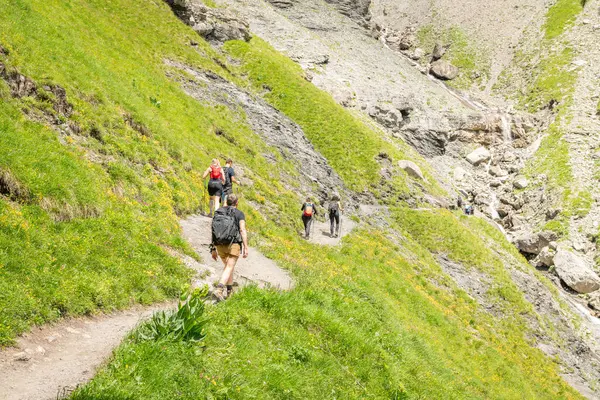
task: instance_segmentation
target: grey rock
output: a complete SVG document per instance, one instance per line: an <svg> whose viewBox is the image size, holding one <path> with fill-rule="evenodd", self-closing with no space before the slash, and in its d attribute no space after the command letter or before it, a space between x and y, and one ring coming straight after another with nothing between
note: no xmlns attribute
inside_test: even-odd
<svg viewBox="0 0 600 400"><path fill-rule="evenodd" d="M556 218L560 213L562 210L559 208L554 208L546 211L546 219L548 220L552 220Z"/></svg>
<svg viewBox="0 0 600 400"><path fill-rule="evenodd" d="M435 43L432 55L432 60L436 61L437 60L441 59L445 53L447 49L442 43L438 42Z"/></svg>
<svg viewBox="0 0 600 400"><path fill-rule="evenodd" d="M416 61L420 60L424 55L425 53L423 49L421 48L416 48L412 54L411 54L410 58Z"/></svg>
<svg viewBox="0 0 600 400"><path fill-rule="evenodd" d="M476 166L483 162L487 161L490 159L491 155L489 151L484 147L479 147L479 148L470 153L466 158L468 162Z"/></svg>
<svg viewBox="0 0 600 400"><path fill-rule="evenodd" d="M529 181L524 177L517 177L517 179L513 182L513 186L518 189L523 189L527 187L529 183Z"/></svg>
<svg viewBox="0 0 600 400"><path fill-rule="evenodd" d="M556 240L556 233L549 231L546 231L535 234L528 234L517 238L516 243L517 248L522 252L525 253L538 255L544 248L549 246L550 242Z"/></svg>
<svg viewBox="0 0 600 400"><path fill-rule="evenodd" d="M424 180L424 176L420 168L414 162L407 160L400 160L398 163L399 167L405 171L409 176L423 180Z"/></svg>
<svg viewBox="0 0 600 400"><path fill-rule="evenodd" d="M508 172L498 166L492 166L489 171L489 172L492 176L499 177L504 177L508 175Z"/></svg>
<svg viewBox="0 0 600 400"><path fill-rule="evenodd" d="M588 306L593 309L597 311L600 311L600 293L594 293L590 298L588 302Z"/></svg>
<svg viewBox="0 0 600 400"><path fill-rule="evenodd" d="M583 259L573 253L566 250L558 250L554 258L555 270L559 277L572 289L580 293L590 293L600 289L600 279L596 274L586 263Z"/></svg>
<svg viewBox="0 0 600 400"><path fill-rule="evenodd" d="M444 60L437 60L431 64L430 71L432 75L439 79L444 80L452 80L456 78L460 72L459 68Z"/></svg>
<svg viewBox="0 0 600 400"><path fill-rule="evenodd" d="M542 249L539 254L537 260L538 258L539 263L545 266L550 267L554 265L554 257L556 253L554 250L553 250L548 246Z"/></svg>

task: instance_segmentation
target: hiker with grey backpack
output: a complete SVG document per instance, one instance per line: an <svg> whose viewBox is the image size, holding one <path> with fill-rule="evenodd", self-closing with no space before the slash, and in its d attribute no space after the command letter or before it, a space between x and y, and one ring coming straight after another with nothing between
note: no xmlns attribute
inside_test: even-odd
<svg viewBox="0 0 600 400"><path fill-rule="evenodd" d="M304 225L305 233L305 239L310 239L310 232L313 221L313 217L317 215L317 210L315 204L312 202L310 197L308 197L303 205L301 209L302 213L302 220Z"/></svg>
<svg viewBox="0 0 600 400"><path fill-rule="evenodd" d="M217 301L221 301L230 296L233 290L233 281L234 269L240 256L247 258L249 254L247 236L245 216L243 212L238 209L238 197L234 194L230 194L227 199L227 205L216 210L212 222L212 240L210 249L212 258L216 261L220 257L224 265L224 269L220 280L213 294Z"/></svg>
<svg viewBox="0 0 600 400"><path fill-rule="evenodd" d="M341 221L341 212L343 212L343 208L341 204L340 197L335 193L329 203L328 209L330 222L330 237L338 237L340 233Z"/></svg>

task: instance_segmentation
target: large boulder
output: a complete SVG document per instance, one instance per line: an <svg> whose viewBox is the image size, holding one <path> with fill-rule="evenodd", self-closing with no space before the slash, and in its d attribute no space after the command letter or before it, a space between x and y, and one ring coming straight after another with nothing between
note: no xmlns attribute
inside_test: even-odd
<svg viewBox="0 0 600 400"><path fill-rule="evenodd" d="M490 159L491 155L489 151L484 147L479 147L479 148L470 153L466 158L469 163L476 166L483 162L487 161Z"/></svg>
<svg viewBox="0 0 600 400"><path fill-rule="evenodd" d="M521 252L525 253L537 255L546 247L548 247L551 242L557 239L556 233L549 231L545 231L540 233L524 235L516 239L516 245Z"/></svg>
<svg viewBox="0 0 600 400"><path fill-rule="evenodd" d="M569 251L560 249L554 258L555 270L559 277L572 289L580 293L590 293L600 289L600 278L587 264L584 260L575 254Z"/></svg>
<svg viewBox="0 0 600 400"><path fill-rule="evenodd" d="M405 171L409 176L423 180L424 176L422 172L418 166L413 162L408 160L400 160L398 163L399 167Z"/></svg>
<svg viewBox="0 0 600 400"><path fill-rule="evenodd" d="M444 60L437 60L431 64L430 71L432 75L439 79L444 80L451 80L456 78L460 72L459 68Z"/></svg>

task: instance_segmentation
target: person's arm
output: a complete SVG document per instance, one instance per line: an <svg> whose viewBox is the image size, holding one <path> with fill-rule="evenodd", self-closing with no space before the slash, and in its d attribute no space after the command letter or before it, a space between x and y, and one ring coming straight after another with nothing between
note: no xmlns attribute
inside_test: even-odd
<svg viewBox="0 0 600 400"><path fill-rule="evenodd" d="M239 181L236 179L234 175L231 175L231 182L232 182L239 185Z"/></svg>
<svg viewBox="0 0 600 400"><path fill-rule="evenodd" d="M210 172L211 168L209 166L203 175L202 179L204 180L208 175Z"/></svg>
<svg viewBox="0 0 600 400"><path fill-rule="evenodd" d="M301 209L301 211L304 211L306 204L307 203L303 203Z"/></svg>
<svg viewBox="0 0 600 400"><path fill-rule="evenodd" d="M241 237L242 237L243 247L243 258L247 258L249 253L248 248L246 225L245 220L240 220L239 224Z"/></svg>

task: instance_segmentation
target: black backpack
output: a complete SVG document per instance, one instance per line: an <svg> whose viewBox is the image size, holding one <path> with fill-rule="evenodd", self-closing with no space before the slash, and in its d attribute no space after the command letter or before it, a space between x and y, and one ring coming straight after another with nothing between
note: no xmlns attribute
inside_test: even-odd
<svg viewBox="0 0 600 400"><path fill-rule="evenodd" d="M225 169L224 167L225 183L226 188L232 184L231 179L231 173L233 169L232 167L226 167Z"/></svg>
<svg viewBox="0 0 600 400"><path fill-rule="evenodd" d="M235 208L231 207L224 207L215 211L212 223L212 242L216 245L230 245L233 243L237 243L241 242L241 237L239 229L239 223L235 215Z"/></svg>

